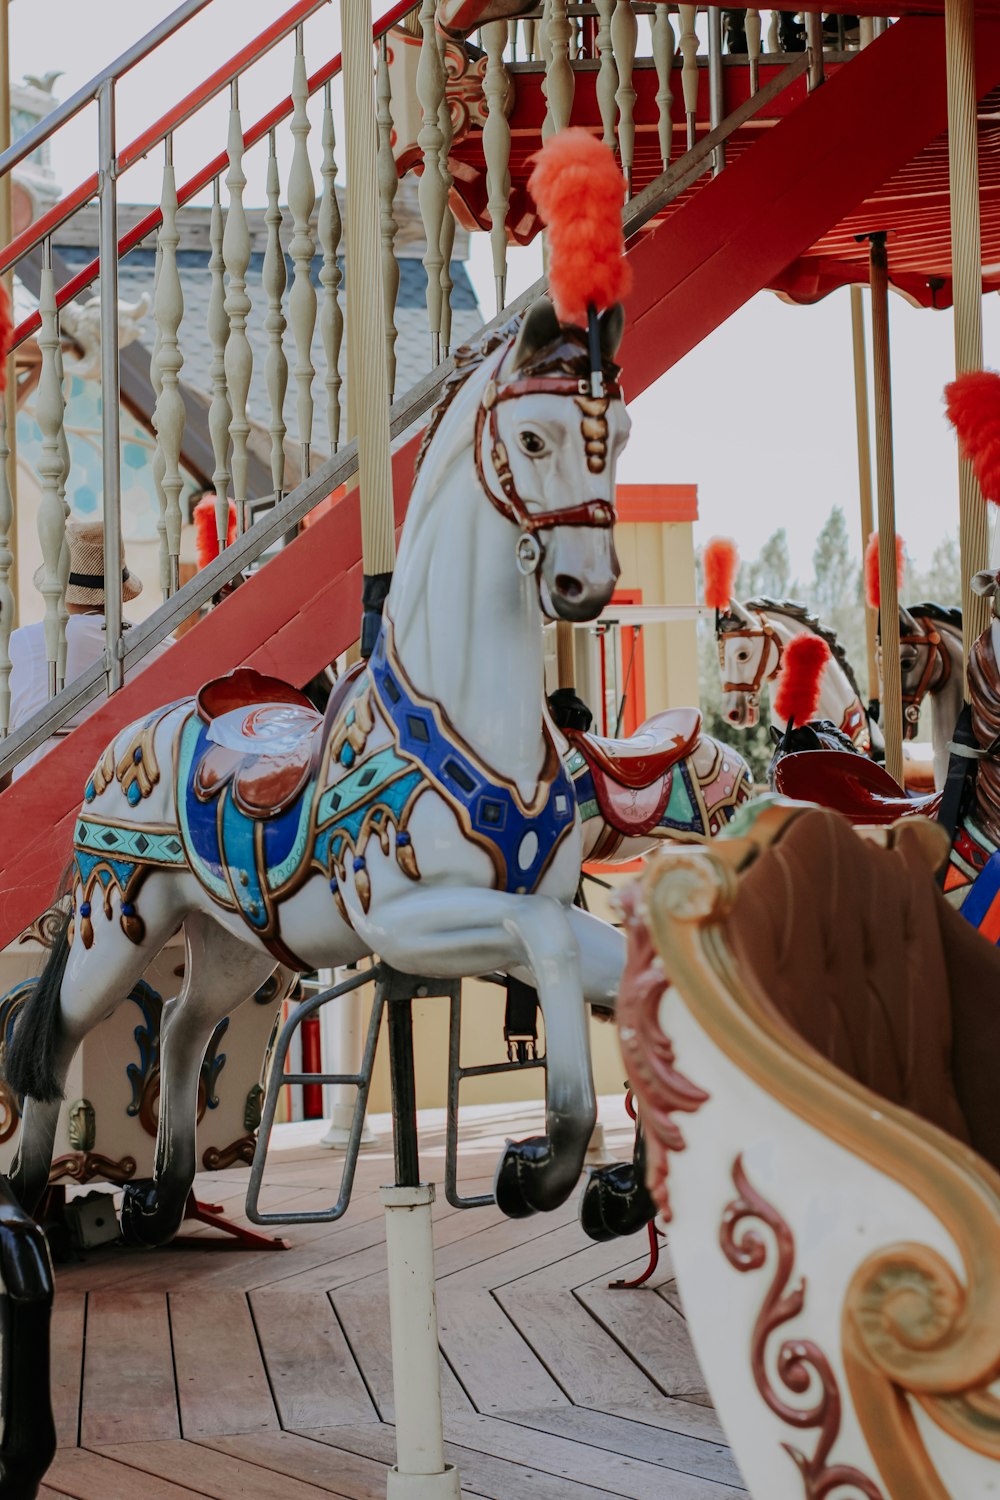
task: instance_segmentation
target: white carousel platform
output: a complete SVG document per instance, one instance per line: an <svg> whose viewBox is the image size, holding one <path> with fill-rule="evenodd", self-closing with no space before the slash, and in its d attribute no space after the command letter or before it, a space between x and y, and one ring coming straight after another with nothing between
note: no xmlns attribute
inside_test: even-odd
<svg viewBox="0 0 1000 1500"><path fill-rule="evenodd" d="M41 1493L43 1500L183 1500L197 1496L223 1500L383 1500L394 1441L383 1216L376 1189L393 1175L388 1120L372 1119L380 1143L362 1154L351 1209L338 1224L287 1228L292 1250L267 1252L232 1248L211 1229L196 1230L191 1242L151 1253L108 1248L58 1272L53 1344L53 1388L60 1447ZM587 1241L577 1223L575 1200L555 1214L513 1223L491 1208L456 1212L443 1200L444 1124L441 1111L421 1113L423 1175L439 1182L435 1237L447 1456L460 1468L464 1495L503 1500L721 1500L746 1493L707 1396L680 1311L667 1248L651 1281L640 1290L608 1290L608 1280L637 1275L645 1263L646 1235L601 1246ZM319 1146L322 1124L311 1122L277 1128L262 1208L306 1209L331 1203L341 1157ZM462 1191L485 1191L504 1139L540 1128L538 1106L512 1105L463 1110ZM234 1170L199 1177L197 1192L240 1222L248 1173ZM619 1098L600 1104L610 1147L623 1158L630 1150L631 1128Z"/></svg>

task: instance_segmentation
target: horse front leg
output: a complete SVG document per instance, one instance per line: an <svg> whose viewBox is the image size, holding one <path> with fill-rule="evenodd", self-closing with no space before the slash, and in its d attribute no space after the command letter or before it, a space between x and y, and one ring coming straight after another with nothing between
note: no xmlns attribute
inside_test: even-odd
<svg viewBox="0 0 1000 1500"><path fill-rule="evenodd" d="M546 1036L546 1135L508 1144L497 1171L495 1187L498 1206L512 1218L555 1208L567 1199L579 1179L596 1115L589 1043L588 1017L583 995L579 948L565 908L551 897L519 896L489 890L444 888L406 894L371 913L377 919L367 937L386 963L404 972L456 979L497 970L526 970L538 992Z"/></svg>

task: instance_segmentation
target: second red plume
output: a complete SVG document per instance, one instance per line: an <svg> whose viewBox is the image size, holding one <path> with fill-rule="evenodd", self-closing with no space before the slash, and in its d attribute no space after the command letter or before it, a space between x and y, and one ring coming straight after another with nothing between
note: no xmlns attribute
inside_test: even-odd
<svg viewBox="0 0 1000 1500"><path fill-rule="evenodd" d="M549 138L535 159L528 186L549 233L549 286L557 314L563 322L586 327L590 305L600 312L621 300L631 286L631 272L625 260L621 216L625 195L625 181L610 149L583 129L567 129Z"/></svg>
<svg viewBox="0 0 1000 1500"><path fill-rule="evenodd" d="M215 559L219 553L218 537L215 514L215 496L207 495L194 507L193 516L196 532L196 548L197 562L199 570ZM227 546L236 539L237 516L235 503L230 499L227 535Z"/></svg>
<svg viewBox="0 0 1000 1500"><path fill-rule="evenodd" d="M956 432L962 454L971 463L984 498L1000 505L1000 374L992 371L971 371L962 375L945 387L946 413Z"/></svg>
<svg viewBox="0 0 1000 1500"><path fill-rule="evenodd" d="M879 551L879 532L871 533L865 553L864 566L866 601L873 610L878 610L880 606ZM902 592L905 568L905 544L903 538L897 533L895 540L897 591Z"/></svg>
<svg viewBox="0 0 1000 1500"><path fill-rule="evenodd" d="M781 720L801 726L816 718L819 706L822 676L831 653L826 641L812 634L805 634L793 638L784 649L781 670L772 701L774 713Z"/></svg>
<svg viewBox="0 0 1000 1500"><path fill-rule="evenodd" d="M727 611L732 597L738 565L738 553L735 543L729 538L712 537L706 545L703 558L705 604L721 612Z"/></svg>

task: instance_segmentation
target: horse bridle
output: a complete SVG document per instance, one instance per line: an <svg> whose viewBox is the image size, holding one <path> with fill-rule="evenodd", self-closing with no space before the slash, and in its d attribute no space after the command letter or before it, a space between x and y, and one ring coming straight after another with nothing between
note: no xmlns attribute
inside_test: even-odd
<svg viewBox="0 0 1000 1500"><path fill-rule="evenodd" d="M736 682L722 681L722 691L742 693L752 697L759 694L763 681L774 677L781 666L783 647L780 635L760 616L760 628L746 627L730 630L717 629L720 667L725 668L724 644L727 639L736 638L762 639L764 644L755 676L750 682ZM777 654L774 670L769 674L766 670L769 654L768 645L770 641L774 644Z"/></svg>
<svg viewBox="0 0 1000 1500"><path fill-rule="evenodd" d="M926 693L931 689L937 660L941 661L942 674L934 691L940 691L949 681L952 668L951 659L940 632L926 617L910 615L913 620L924 620L927 630L916 634L899 635L899 644L927 648L926 657L919 681L914 689L902 692L903 717L906 725L915 728L918 721L920 706Z"/></svg>
<svg viewBox="0 0 1000 1500"><path fill-rule="evenodd" d="M605 379L605 396L592 398L589 376L577 379L566 375L528 375L503 382L498 378L506 349L485 389L476 416L475 443L476 472L484 492L495 509L519 529L515 552L518 569L527 577L536 572L544 556L544 547L536 534L548 528L572 526L606 529L614 526L617 514L612 501L593 500L559 510L531 512L516 488L507 448L498 435L497 414L501 402L537 394L572 396L582 413L581 425L590 472L602 472L607 450L606 412L611 400L621 398L621 388L616 379ZM484 437L488 437L490 460L500 493L490 483L483 463Z"/></svg>

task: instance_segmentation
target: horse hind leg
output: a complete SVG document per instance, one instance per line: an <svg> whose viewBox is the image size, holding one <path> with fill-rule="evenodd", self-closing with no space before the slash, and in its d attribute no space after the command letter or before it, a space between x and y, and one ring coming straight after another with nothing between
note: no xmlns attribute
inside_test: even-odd
<svg viewBox="0 0 1000 1500"><path fill-rule="evenodd" d="M207 913L194 912L185 921L185 972L180 994L165 1005L161 1019L159 1115L153 1177L125 1185L121 1214L121 1232L127 1243L149 1247L162 1244L172 1238L180 1226L197 1169L196 1134L199 1085L206 1047L218 1023L258 989L276 968L274 959L218 925Z"/></svg>

